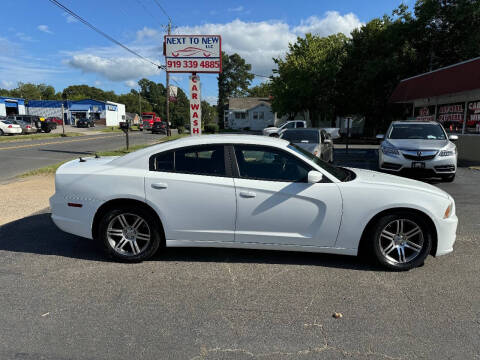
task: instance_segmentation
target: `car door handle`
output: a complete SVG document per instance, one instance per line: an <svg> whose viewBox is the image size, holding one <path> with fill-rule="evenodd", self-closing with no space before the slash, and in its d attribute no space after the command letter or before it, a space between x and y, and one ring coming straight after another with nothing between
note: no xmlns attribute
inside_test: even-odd
<svg viewBox="0 0 480 360"><path fill-rule="evenodd" d="M165 189L169 186L165 183L152 183L151 186L152 188L157 189Z"/></svg>
<svg viewBox="0 0 480 360"><path fill-rule="evenodd" d="M251 191L241 191L240 194L241 197L248 198L252 198L256 197L256 193Z"/></svg>

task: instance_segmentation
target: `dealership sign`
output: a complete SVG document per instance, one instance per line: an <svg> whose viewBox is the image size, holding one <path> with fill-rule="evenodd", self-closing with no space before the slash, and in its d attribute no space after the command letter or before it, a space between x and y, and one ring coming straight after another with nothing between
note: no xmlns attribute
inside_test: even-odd
<svg viewBox="0 0 480 360"><path fill-rule="evenodd" d="M190 127L191 135L201 135L201 109L200 84L200 80L198 76L192 75L190 78Z"/></svg>
<svg viewBox="0 0 480 360"><path fill-rule="evenodd" d="M164 41L164 51L166 63L166 71L174 73L220 73L222 69L221 46L221 39L220 35L166 35Z"/></svg>

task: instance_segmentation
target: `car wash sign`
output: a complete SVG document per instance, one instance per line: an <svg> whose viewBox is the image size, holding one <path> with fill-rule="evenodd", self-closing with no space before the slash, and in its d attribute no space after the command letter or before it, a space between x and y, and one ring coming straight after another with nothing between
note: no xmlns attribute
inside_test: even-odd
<svg viewBox="0 0 480 360"><path fill-rule="evenodd" d="M201 108L200 85L200 81L198 76L192 75L190 78L190 130L192 136L197 135L201 135Z"/></svg>
<svg viewBox="0 0 480 360"><path fill-rule="evenodd" d="M164 41L164 51L166 63L166 71L173 73L220 73L222 69L221 46L221 35L166 35Z"/></svg>

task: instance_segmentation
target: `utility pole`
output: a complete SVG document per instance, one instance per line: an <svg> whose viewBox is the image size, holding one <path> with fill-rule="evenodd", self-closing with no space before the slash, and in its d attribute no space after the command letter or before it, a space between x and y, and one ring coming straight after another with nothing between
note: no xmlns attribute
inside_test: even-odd
<svg viewBox="0 0 480 360"><path fill-rule="evenodd" d="M166 71L166 93L167 91L166 100L166 109L167 125L166 123L167 129L167 136L170 136L171 134L170 127L170 123L169 104L169 97L170 93L169 88L169 73L170 72ZM168 25L168 29L167 32L169 36L171 33L171 19L169 19Z"/></svg>

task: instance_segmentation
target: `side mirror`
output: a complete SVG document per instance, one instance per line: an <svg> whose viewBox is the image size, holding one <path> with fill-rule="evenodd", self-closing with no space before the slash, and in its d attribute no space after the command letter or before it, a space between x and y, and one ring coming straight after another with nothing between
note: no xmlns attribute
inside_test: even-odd
<svg viewBox="0 0 480 360"><path fill-rule="evenodd" d="M320 172L313 170L308 173L308 183L312 183L311 184L320 182L323 178L323 174Z"/></svg>
<svg viewBox="0 0 480 360"><path fill-rule="evenodd" d="M449 138L450 141L456 141L458 140L458 136L456 135L450 135Z"/></svg>
<svg viewBox="0 0 480 360"><path fill-rule="evenodd" d="M383 140L385 136L382 134L377 134L376 137L377 139L382 140Z"/></svg>

